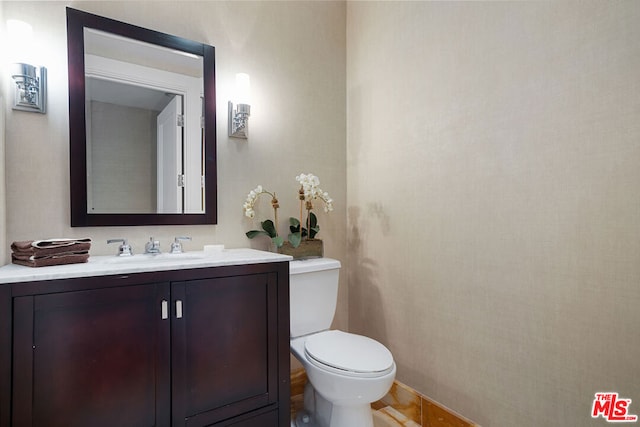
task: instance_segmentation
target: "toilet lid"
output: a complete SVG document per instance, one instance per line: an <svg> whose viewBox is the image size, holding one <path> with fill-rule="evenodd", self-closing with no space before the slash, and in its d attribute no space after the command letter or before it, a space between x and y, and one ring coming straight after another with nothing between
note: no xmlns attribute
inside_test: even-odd
<svg viewBox="0 0 640 427"><path fill-rule="evenodd" d="M393 364L393 356L385 346L370 338L336 330L332 330L310 336L305 343L305 350L308 356L323 364L342 370L359 373L368 373L383 372L389 370Z"/></svg>

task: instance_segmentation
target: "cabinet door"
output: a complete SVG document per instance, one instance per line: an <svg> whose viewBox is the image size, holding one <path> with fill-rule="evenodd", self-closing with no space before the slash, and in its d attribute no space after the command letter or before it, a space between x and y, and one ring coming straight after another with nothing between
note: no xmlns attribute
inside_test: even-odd
<svg viewBox="0 0 640 427"><path fill-rule="evenodd" d="M85 427L125 427L168 426L170 393L169 358L170 320L162 320L162 301L169 299L169 286L150 284L42 295L18 297L14 299L13 399L12 426Z"/></svg>
<svg viewBox="0 0 640 427"><path fill-rule="evenodd" d="M173 426L204 426L277 402L278 372L277 355L277 276L273 274L256 274L172 283L172 304L175 316L172 325L172 384Z"/></svg>

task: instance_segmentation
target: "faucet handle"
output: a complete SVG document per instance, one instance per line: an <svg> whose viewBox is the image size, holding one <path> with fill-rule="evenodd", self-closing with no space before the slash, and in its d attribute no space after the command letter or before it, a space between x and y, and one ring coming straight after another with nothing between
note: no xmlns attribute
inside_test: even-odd
<svg viewBox="0 0 640 427"><path fill-rule="evenodd" d="M171 244L171 248L170 253L174 254L183 253L182 245L180 241L185 240L191 241L193 239L190 237L175 237L174 242Z"/></svg>
<svg viewBox="0 0 640 427"><path fill-rule="evenodd" d="M117 256L129 256L133 255L132 249L130 245L128 243L127 239L121 238L119 239L111 239L107 240L108 245L109 244L119 242L123 243L118 247L118 252Z"/></svg>
<svg viewBox="0 0 640 427"><path fill-rule="evenodd" d="M153 254L157 254L161 253L160 246L160 242L152 237L150 237L150 240L146 243L145 248L145 253Z"/></svg>

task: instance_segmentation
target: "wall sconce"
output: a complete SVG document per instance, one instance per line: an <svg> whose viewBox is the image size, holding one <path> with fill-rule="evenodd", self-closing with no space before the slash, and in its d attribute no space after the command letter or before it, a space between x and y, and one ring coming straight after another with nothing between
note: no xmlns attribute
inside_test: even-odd
<svg viewBox="0 0 640 427"><path fill-rule="evenodd" d="M236 101L236 109L231 101L228 102L228 133L230 137L248 139L248 119L250 115L249 95L250 87L250 78L248 74L240 73L236 75L236 91L235 95Z"/></svg>
<svg viewBox="0 0 640 427"><path fill-rule="evenodd" d="M46 107L46 68L42 67L37 67L21 61L10 65L10 74L15 83L14 94L14 104L13 109L35 112L45 113ZM10 59L14 60L24 60L24 55L28 55L33 49L32 28L30 24L19 20L11 19L7 21L7 29L9 41L8 46L10 52Z"/></svg>
<svg viewBox="0 0 640 427"><path fill-rule="evenodd" d="M15 82L14 99L14 104L13 109L35 112L45 113L46 107L46 67L36 67L30 64L16 63L11 65L11 76Z"/></svg>

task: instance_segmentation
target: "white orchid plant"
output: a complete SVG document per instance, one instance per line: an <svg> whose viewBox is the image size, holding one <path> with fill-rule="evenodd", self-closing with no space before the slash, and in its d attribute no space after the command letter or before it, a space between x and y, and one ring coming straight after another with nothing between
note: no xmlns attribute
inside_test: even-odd
<svg viewBox="0 0 640 427"><path fill-rule="evenodd" d="M300 218L289 217L290 232L287 237L290 244L294 247L298 247L303 239L314 239L320 230L316 215L312 212L314 200L324 202L324 211L329 212L333 210L333 202L328 193L319 188L320 182L318 177L309 173L296 176L296 180L300 185L298 196L300 203ZM269 236L276 247L281 247L285 241L278 231L278 213L279 203L275 193L269 192L259 185L254 189L250 191L243 206L245 215L250 218L256 217L254 207L260 195L265 194L271 196L271 204L274 211L274 220L267 219L261 222L262 230L251 230L246 233L247 237L252 239L260 235ZM304 209L307 211L306 227L301 227Z"/></svg>

